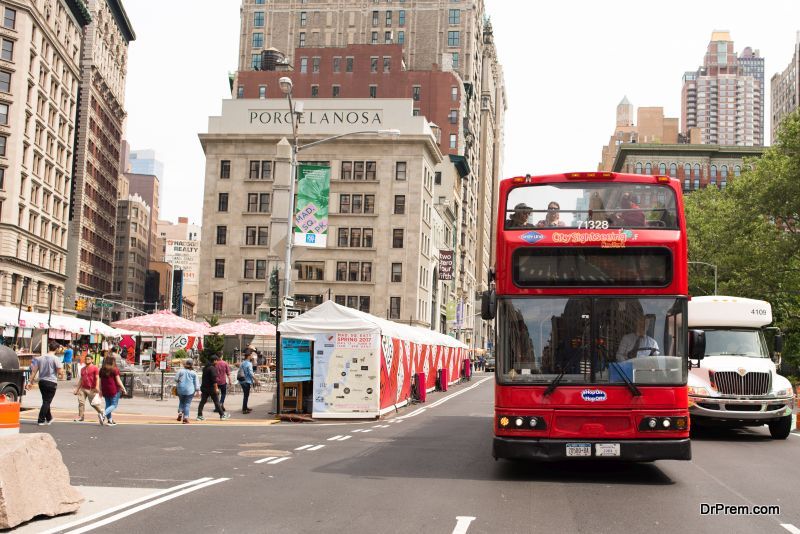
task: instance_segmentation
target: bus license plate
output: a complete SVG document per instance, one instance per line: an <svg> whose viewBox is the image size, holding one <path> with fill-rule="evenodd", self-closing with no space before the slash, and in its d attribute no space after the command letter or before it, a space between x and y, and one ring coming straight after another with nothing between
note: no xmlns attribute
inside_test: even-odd
<svg viewBox="0 0 800 534"><path fill-rule="evenodd" d="M566 457L591 457L591 444L587 443L566 443Z"/></svg>
<svg viewBox="0 0 800 534"><path fill-rule="evenodd" d="M620 457L620 443L605 443L603 444L595 444L595 456L602 457Z"/></svg>

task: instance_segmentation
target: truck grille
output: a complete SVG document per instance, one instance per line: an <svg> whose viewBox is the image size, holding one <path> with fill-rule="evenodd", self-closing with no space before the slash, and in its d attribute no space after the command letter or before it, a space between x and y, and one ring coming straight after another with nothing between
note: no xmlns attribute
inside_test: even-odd
<svg viewBox="0 0 800 534"><path fill-rule="evenodd" d="M714 376L714 380L718 391L723 394L748 396L755 395L764 395L768 393L770 388L770 374L761 372L749 372L742 376L735 372L716 372Z"/></svg>

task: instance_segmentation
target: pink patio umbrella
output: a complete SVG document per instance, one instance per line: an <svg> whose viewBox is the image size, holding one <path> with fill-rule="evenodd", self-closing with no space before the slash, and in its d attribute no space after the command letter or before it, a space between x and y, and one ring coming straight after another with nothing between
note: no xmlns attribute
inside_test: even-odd
<svg viewBox="0 0 800 534"><path fill-rule="evenodd" d="M253 323L243 319L237 319L237 320L210 328L209 332L214 334L239 337L239 347L241 351L242 339L243 335L259 336L276 337L276 328L271 324L265 322L259 323Z"/></svg>
<svg viewBox="0 0 800 534"><path fill-rule="evenodd" d="M113 322L112 327L117 328L151 334L159 336L182 334L195 334L199 332L204 332L205 328L203 325L178 316L167 310L162 310L151 314Z"/></svg>

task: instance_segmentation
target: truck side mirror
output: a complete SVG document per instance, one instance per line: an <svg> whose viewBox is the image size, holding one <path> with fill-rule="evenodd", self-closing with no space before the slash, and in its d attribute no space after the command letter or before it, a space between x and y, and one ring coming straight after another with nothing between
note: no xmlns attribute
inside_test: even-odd
<svg viewBox="0 0 800 534"><path fill-rule="evenodd" d="M780 333L775 335L774 340L774 348L775 352L780 353L783 351L784 340L782 334L781 335Z"/></svg>
<svg viewBox="0 0 800 534"><path fill-rule="evenodd" d="M705 334L704 330L693 330L695 329L689 331L689 359L700 360L704 359L706 345Z"/></svg>
<svg viewBox="0 0 800 534"><path fill-rule="evenodd" d="M495 318L496 312L496 292L492 289L481 293L481 317L485 320L490 320Z"/></svg>

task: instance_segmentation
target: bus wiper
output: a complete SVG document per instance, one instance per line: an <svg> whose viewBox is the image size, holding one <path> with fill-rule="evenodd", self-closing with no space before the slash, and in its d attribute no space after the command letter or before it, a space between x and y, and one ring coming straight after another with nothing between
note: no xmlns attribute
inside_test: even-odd
<svg viewBox="0 0 800 534"><path fill-rule="evenodd" d="M623 371L621 366L619 362L607 360L607 363L615 366L615 368L619 374L622 378L628 388L631 392L633 396L641 396L641 391L629 380L627 376Z"/></svg>
<svg viewBox="0 0 800 534"><path fill-rule="evenodd" d="M559 384L566 372L566 368L558 374L548 386L545 391L543 395L545 397L549 396L556 388Z"/></svg>

